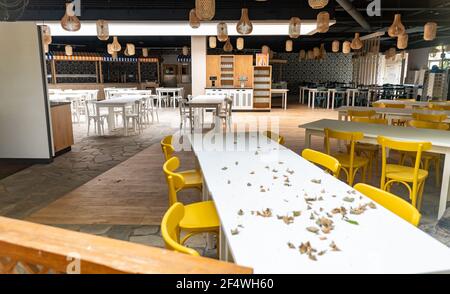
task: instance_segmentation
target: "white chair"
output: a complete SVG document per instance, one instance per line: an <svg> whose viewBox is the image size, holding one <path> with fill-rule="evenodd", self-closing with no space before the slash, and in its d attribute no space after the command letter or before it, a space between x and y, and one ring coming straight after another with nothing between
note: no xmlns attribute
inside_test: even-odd
<svg viewBox="0 0 450 294"><path fill-rule="evenodd" d="M163 103L164 105L164 107L170 106L170 99L169 95L162 90L161 89L157 89L158 105L158 107L161 107Z"/></svg>
<svg viewBox="0 0 450 294"><path fill-rule="evenodd" d="M138 130L139 133L141 133L142 127L142 120L141 122L142 114L142 110L141 110L144 106L144 99L141 100L136 102L131 109L130 109L125 113L124 122L126 121L125 127L126 126L128 126L130 121L131 121L132 125L134 131Z"/></svg>
<svg viewBox="0 0 450 294"><path fill-rule="evenodd" d="M232 115L232 109L233 101L231 98L227 97L226 99L225 97L225 104L223 105L222 106L219 111L219 114L215 114L222 120L226 127L228 127L231 131Z"/></svg>
<svg viewBox="0 0 450 294"><path fill-rule="evenodd" d="M94 101L86 101L85 106L86 104L86 114L87 118L86 119L88 124L87 133L88 137L90 135L90 131L91 121L95 122L94 123L94 127L95 133L97 133L98 127L99 125L101 130L101 134L100 135L104 134L104 123L107 119L108 114L105 114L97 113L97 109L96 102Z"/></svg>

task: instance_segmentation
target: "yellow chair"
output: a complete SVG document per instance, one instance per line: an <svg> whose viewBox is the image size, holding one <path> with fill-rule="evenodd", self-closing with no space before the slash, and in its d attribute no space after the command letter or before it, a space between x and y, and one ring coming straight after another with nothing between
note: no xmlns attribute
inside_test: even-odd
<svg viewBox="0 0 450 294"><path fill-rule="evenodd" d="M337 159L329 155L325 154L321 152L310 149L306 149L302 151L302 157L309 161L318 165L325 168L328 171L335 177L339 177L341 166L341 165Z"/></svg>
<svg viewBox="0 0 450 294"><path fill-rule="evenodd" d="M182 253L194 256L199 256L200 254L195 250L191 248L186 247L180 244L180 223L185 216L185 208L183 204L177 202L172 205L167 211L164 216L161 223L161 234L164 241L167 249L173 250Z"/></svg>
<svg viewBox="0 0 450 294"><path fill-rule="evenodd" d="M219 219L213 201L204 201L191 204L185 206L185 215L179 224L180 228L189 233L184 238L181 243L182 244L193 235L198 233L211 232L217 233L220 225ZM171 206L177 202L178 202L177 195L178 192L186 188L184 175L173 171L179 166L179 161L177 157L174 157L165 163L163 168L165 173L169 192L169 206Z"/></svg>
<svg viewBox="0 0 450 294"><path fill-rule="evenodd" d="M361 169L362 171L362 182L365 181L369 160L368 158L357 156L355 154L355 146L357 141L363 139L364 136L363 133L357 132L343 132L331 130L326 128L324 131L325 133L325 148L327 154L332 156L340 162L342 169L347 175L347 182L352 186L357 172ZM331 146L330 142L332 138L339 140L344 140L350 142L350 147L347 154L341 153L335 154L331 154Z"/></svg>
<svg viewBox="0 0 450 294"><path fill-rule="evenodd" d="M266 131L262 133L264 134L263 135L274 141L278 142L278 144L283 145L285 144L285 140L283 136L280 136L280 135L270 131Z"/></svg>
<svg viewBox="0 0 450 294"><path fill-rule="evenodd" d="M377 108L386 108L385 104L381 102L374 102L373 104L372 102L372 107Z"/></svg>
<svg viewBox="0 0 450 294"><path fill-rule="evenodd" d="M428 106L429 109L435 110L446 111L450 111L450 104L437 104L429 103Z"/></svg>
<svg viewBox="0 0 450 294"><path fill-rule="evenodd" d="M353 187L358 191L397 215L408 222L417 227L420 221L421 215L419 211L416 208L406 201L395 195L377 188L371 186L366 184L358 184Z"/></svg>
<svg viewBox="0 0 450 294"><path fill-rule="evenodd" d="M379 153L380 149L379 145L372 144L366 143L360 143L358 142L355 146L355 150L356 154L360 155L362 154L366 156L369 160L369 164L368 168L369 172L368 179L371 180L372 178L373 163L375 162L377 172L379 169ZM355 117L351 120L354 122L372 123L373 124L387 125L388 123L387 119L381 118L371 118L359 117Z"/></svg>
<svg viewBox="0 0 450 294"><path fill-rule="evenodd" d="M170 159L175 151L173 145L172 146L173 137L174 136L170 135L162 139L161 144L160 142L161 146L166 161Z"/></svg>
<svg viewBox="0 0 450 294"><path fill-rule="evenodd" d="M425 152L422 154L423 164L423 168L428 171L430 170L431 163L434 163L436 177L435 178L435 184L438 188L440 184L441 172L441 155L437 153ZM410 126L416 128L432 129L441 130L448 130L450 126L445 123L438 123L434 122L422 121L413 120L408 122ZM413 160L415 157L415 153L409 153L411 152L402 154L402 160L404 163L405 157L411 157Z"/></svg>
<svg viewBox="0 0 450 294"><path fill-rule="evenodd" d="M348 110L348 112L347 114L350 120L353 120L353 118L361 118L359 117L367 118L371 118L377 115L376 111L374 110L362 111L352 110Z"/></svg>
<svg viewBox="0 0 450 294"><path fill-rule="evenodd" d="M414 113L412 114L413 120L431 122L435 122L440 123L447 119L448 117L447 115L443 114L438 115L434 114L428 114Z"/></svg>
<svg viewBox="0 0 450 294"><path fill-rule="evenodd" d="M406 104L398 103L384 103L385 108L392 108L401 109L406 108Z"/></svg>
<svg viewBox="0 0 450 294"><path fill-rule="evenodd" d="M420 210L425 181L428 176L428 171L420 168L422 156L423 152L431 149L432 145L428 142L409 142L399 141L380 136L378 136L378 142L382 148L382 171L380 189L390 192L390 188L393 183L399 183L403 185L408 189L410 198L413 206ZM387 164L387 153L386 149L396 150L402 152L416 152L416 160L413 168L398 164ZM411 182L412 188L410 185Z"/></svg>

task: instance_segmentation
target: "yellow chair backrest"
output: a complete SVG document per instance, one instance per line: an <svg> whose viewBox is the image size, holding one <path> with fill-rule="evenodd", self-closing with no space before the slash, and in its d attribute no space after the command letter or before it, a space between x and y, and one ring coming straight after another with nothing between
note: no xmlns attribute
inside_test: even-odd
<svg viewBox="0 0 450 294"><path fill-rule="evenodd" d="M348 141L350 142L350 146L349 150L350 160L349 165L350 163L349 174L352 175L353 173L354 162L355 154L355 147L356 141L360 140L364 138L364 134L360 132L345 132L337 131L326 128L324 129L325 135L325 145L326 153L331 156L331 144L330 139L334 139Z"/></svg>
<svg viewBox="0 0 450 294"><path fill-rule="evenodd" d="M413 120L408 122L408 123L411 127L418 128L429 129L444 130L448 130L450 126L446 123L436 122L425 121L417 120Z"/></svg>
<svg viewBox="0 0 450 294"><path fill-rule="evenodd" d="M360 183L353 187L358 191L397 215L417 227L420 221L421 215L417 209L412 205L406 201L395 195L380 189L373 187L369 185Z"/></svg>
<svg viewBox="0 0 450 294"><path fill-rule="evenodd" d="M413 113L412 116L414 120L424 121L435 122L441 122L447 119L448 117L447 115L443 114L437 114L439 115L433 114L429 114Z"/></svg>
<svg viewBox="0 0 450 294"><path fill-rule="evenodd" d="M399 109L406 108L406 104L396 103L384 103L385 108L395 108Z"/></svg>
<svg viewBox="0 0 450 294"><path fill-rule="evenodd" d="M169 192L169 205L172 205L177 202L177 192L181 190L185 185L185 181L184 176L180 174L175 172L180 166L180 162L178 157L173 157L165 162L163 166L163 170L165 174Z"/></svg>
<svg viewBox="0 0 450 294"><path fill-rule="evenodd" d="M372 106L376 108L385 108L385 104L381 102L374 102L373 104L372 102Z"/></svg>
<svg viewBox="0 0 450 294"><path fill-rule="evenodd" d="M263 135L274 141L278 142L278 144L283 145L285 144L285 140L284 137L277 134L273 132L269 131L265 131L264 133L263 131Z"/></svg>
<svg viewBox="0 0 450 294"><path fill-rule="evenodd" d="M162 139L161 143L161 147L166 161L169 160L174 152L174 148L172 144L173 137L174 136L170 135Z"/></svg>
<svg viewBox="0 0 450 294"><path fill-rule="evenodd" d="M321 152L310 149L305 149L302 153L302 157L309 161L325 168L332 173L333 176L338 177L340 172L341 166L341 165L337 159L329 155L325 154Z"/></svg>
<svg viewBox="0 0 450 294"><path fill-rule="evenodd" d="M350 119L351 120L356 117L359 117L370 118L377 115L376 111L372 110L362 111L352 110L348 110L348 115Z"/></svg>
<svg viewBox="0 0 450 294"><path fill-rule="evenodd" d="M386 125L388 124L388 120L383 118L373 118L359 117L355 117L351 120L354 122L372 123L375 124L382 124Z"/></svg>
<svg viewBox="0 0 450 294"><path fill-rule="evenodd" d="M161 234L164 241L167 249L173 250L181 253L188 254L194 256L199 256L199 253L195 250L184 246L180 244L180 232L179 223L183 218L185 213L185 209L182 203L176 202L168 209L163 218L161 224Z"/></svg>
<svg viewBox="0 0 450 294"><path fill-rule="evenodd" d="M450 104L439 104L429 103L428 106L429 109L435 110L439 110L444 111L442 110L449 111L450 109Z"/></svg>
<svg viewBox="0 0 450 294"><path fill-rule="evenodd" d="M396 99L396 101L409 102L415 102L416 100L417 99L409 98L400 98Z"/></svg>

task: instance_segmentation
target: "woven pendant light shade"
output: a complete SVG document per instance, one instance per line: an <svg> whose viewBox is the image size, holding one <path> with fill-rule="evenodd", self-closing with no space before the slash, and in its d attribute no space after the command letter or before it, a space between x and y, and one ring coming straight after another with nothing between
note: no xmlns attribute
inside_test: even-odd
<svg viewBox="0 0 450 294"><path fill-rule="evenodd" d="M109 35L109 25L107 21L105 20L97 20L96 24L97 34L98 39L104 41L108 40L110 36Z"/></svg>
<svg viewBox="0 0 450 294"><path fill-rule="evenodd" d="M401 21L401 15L399 14L395 14L393 24L389 27L388 31L388 35L391 37L397 37L405 33L405 28Z"/></svg>
<svg viewBox="0 0 450 294"><path fill-rule="evenodd" d="M351 49L356 50L358 50L362 48L363 47L363 43L360 38L360 34L359 33L355 33L355 36L351 43Z"/></svg>
<svg viewBox="0 0 450 294"><path fill-rule="evenodd" d="M316 9L321 9L325 7L328 3L330 1L326 0L308 0L308 2L311 8Z"/></svg>
<svg viewBox="0 0 450 294"><path fill-rule="evenodd" d="M68 56L72 56L73 54L73 49L71 45L66 45L65 48L65 54Z"/></svg>
<svg viewBox="0 0 450 294"><path fill-rule="evenodd" d="M231 52L233 51L233 47L229 38L228 38L223 48L224 51L227 52Z"/></svg>
<svg viewBox="0 0 450 294"><path fill-rule="evenodd" d="M306 56L306 51L302 49L302 50L299 51L299 60L305 60Z"/></svg>
<svg viewBox="0 0 450 294"><path fill-rule="evenodd" d="M189 25L193 28L195 29L200 27L200 20L197 16L196 11L195 9L191 9L189 15Z"/></svg>
<svg viewBox="0 0 450 294"><path fill-rule="evenodd" d="M196 0L195 3L195 9L197 17L202 21L208 21L213 19L215 14L215 0Z"/></svg>
<svg viewBox="0 0 450 294"><path fill-rule="evenodd" d="M228 33L227 24L223 22L222 22L217 25L217 38L220 42L224 42L228 40Z"/></svg>
<svg viewBox="0 0 450 294"><path fill-rule="evenodd" d="M40 28L42 28L42 40L44 44L48 45L52 43L52 39L50 27L46 25L44 25Z"/></svg>
<svg viewBox="0 0 450 294"><path fill-rule="evenodd" d="M292 17L290 20L289 25L289 36L294 39L299 37L301 34L301 22L300 18L296 17Z"/></svg>
<svg viewBox="0 0 450 294"><path fill-rule="evenodd" d="M66 3L66 10L65 14L61 20L61 26L62 26L64 30L73 32L77 31L81 28L81 24L77 16L75 16L74 9L74 4L72 3Z"/></svg>
<svg viewBox="0 0 450 294"><path fill-rule="evenodd" d="M182 55L184 56L188 56L189 54L189 48L186 46L185 45L182 49Z"/></svg>
<svg viewBox="0 0 450 294"><path fill-rule="evenodd" d="M435 39L436 38L437 30L437 23L433 22L429 22L425 24L424 29L424 40L429 41L431 41Z"/></svg>
<svg viewBox="0 0 450 294"><path fill-rule="evenodd" d="M334 40L332 43L332 52L336 53L339 52L340 48L340 42L338 40Z"/></svg>
<svg viewBox="0 0 450 294"><path fill-rule="evenodd" d="M325 33L328 32L329 29L330 17L329 13L325 11L321 11L317 16L317 32L321 33Z"/></svg>
<svg viewBox="0 0 450 294"><path fill-rule="evenodd" d="M111 44L107 44L107 50L108 54L113 55L113 54L115 51L113 49L113 45Z"/></svg>
<svg viewBox="0 0 450 294"><path fill-rule="evenodd" d="M247 8L243 8L241 11L241 17L239 21L236 26L236 29L239 34L246 35L251 34L251 33L253 30L253 26L249 18L248 14L248 10Z"/></svg>
<svg viewBox="0 0 450 294"><path fill-rule="evenodd" d="M349 54L351 51L351 42L347 41L345 41L342 46L342 52L345 54Z"/></svg>
<svg viewBox="0 0 450 294"><path fill-rule="evenodd" d="M134 56L135 54L135 45L130 43L127 43L126 46L125 52L124 52L126 56Z"/></svg>
<svg viewBox="0 0 450 294"><path fill-rule="evenodd" d="M262 54L269 54L270 52L270 48L268 46L264 45L263 47L262 45Z"/></svg>
<svg viewBox="0 0 450 294"><path fill-rule="evenodd" d="M309 50L307 53L307 59L309 60L313 60L314 58L314 54L313 50Z"/></svg>
<svg viewBox="0 0 450 294"><path fill-rule="evenodd" d="M143 48L142 51L142 56L144 57L148 57L148 52L149 54L148 48Z"/></svg>
<svg viewBox="0 0 450 294"><path fill-rule="evenodd" d="M292 52L293 50L293 41L291 40L287 40L285 44L285 48L286 52Z"/></svg>
<svg viewBox="0 0 450 294"><path fill-rule="evenodd" d="M408 40L409 38L407 33L405 33L403 34L398 36L397 43L397 48L401 50L406 49L408 46Z"/></svg>
<svg viewBox="0 0 450 294"><path fill-rule="evenodd" d="M241 37L237 39L236 44L236 48L239 50L243 50L244 48L244 38Z"/></svg>
<svg viewBox="0 0 450 294"><path fill-rule="evenodd" d="M217 38L214 36L210 36L209 39L209 48L212 48L213 49L217 47Z"/></svg>
<svg viewBox="0 0 450 294"><path fill-rule="evenodd" d="M114 37L113 40L112 46L112 50L115 52L117 52L121 51L121 46L119 42L118 41L118 37Z"/></svg>

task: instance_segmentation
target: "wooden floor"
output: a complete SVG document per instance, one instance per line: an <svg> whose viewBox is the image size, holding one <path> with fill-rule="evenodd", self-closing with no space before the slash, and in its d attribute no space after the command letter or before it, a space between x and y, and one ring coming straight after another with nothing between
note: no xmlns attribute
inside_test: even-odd
<svg viewBox="0 0 450 294"><path fill-rule="evenodd" d="M31 216L26 220L46 224L99 224L132 225L136 224L149 225L156 225L160 223L162 216L168 207L167 188L162 171L163 158L160 146L156 144L64 196ZM333 111L321 110L310 110L304 107L290 105L288 110L275 109L271 112L251 113L234 113L234 122L246 121L250 118L267 116L279 119L280 131L286 138L286 146L299 153L304 145L304 130L298 128L299 124L313 121L323 118L337 119L337 113ZM184 152L178 155L182 159L183 169L193 168L195 160L193 154ZM187 191L181 195L180 200L185 203L201 200L197 191ZM313 141L313 145L321 149L324 141L318 138Z"/></svg>

